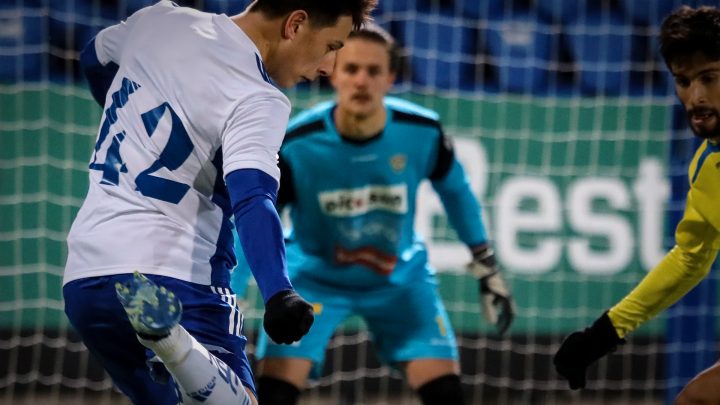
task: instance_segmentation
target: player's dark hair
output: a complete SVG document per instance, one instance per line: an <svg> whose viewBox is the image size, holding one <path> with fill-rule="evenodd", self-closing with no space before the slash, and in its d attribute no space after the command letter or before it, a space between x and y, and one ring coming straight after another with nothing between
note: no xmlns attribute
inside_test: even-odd
<svg viewBox="0 0 720 405"><path fill-rule="evenodd" d="M663 22L660 33L660 51L667 66L682 60L696 53L702 54L710 61L720 60L720 9L712 7L705 6L694 9L688 6L682 6L671 13Z"/></svg>
<svg viewBox="0 0 720 405"><path fill-rule="evenodd" d="M257 0L252 6L250 11L259 11L272 18L281 17L286 15L296 10L303 10L308 13L310 21L313 26L321 28L334 25L340 16L351 16L354 29L359 29L361 25L371 19L370 12L377 6L377 0Z"/></svg>
<svg viewBox="0 0 720 405"><path fill-rule="evenodd" d="M380 44L386 46L388 50L389 62L389 70L394 73L398 72L401 63L400 50L392 36L380 26L370 23L364 25L359 29L350 33L347 39L357 38Z"/></svg>

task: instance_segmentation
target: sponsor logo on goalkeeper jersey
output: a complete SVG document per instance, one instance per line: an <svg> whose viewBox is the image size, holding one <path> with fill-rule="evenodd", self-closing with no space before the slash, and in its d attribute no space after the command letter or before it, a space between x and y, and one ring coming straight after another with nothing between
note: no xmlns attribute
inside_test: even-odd
<svg viewBox="0 0 720 405"><path fill-rule="evenodd" d="M397 262L397 256L387 254L373 247L366 247L355 249L348 249L338 246L335 251L335 259L337 263L346 265L351 264L358 264L366 267L381 275L387 276L391 274Z"/></svg>
<svg viewBox="0 0 720 405"><path fill-rule="evenodd" d="M407 156L404 154L396 154L390 158L390 164L392 168L395 173L401 173L405 168L407 164Z"/></svg>
<svg viewBox="0 0 720 405"><path fill-rule="evenodd" d="M365 239L371 238L383 241L388 244L394 246L399 243L402 226L401 222L405 219L403 217L395 220L384 218L376 220L366 219L362 226L357 226L352 219L347 221L336 221L336 229L340 238L345 241L352 242L348 244L356 244Z"/></svg>
<svg viewBox="0 0 720 405"><path fill-rule="evenodd" d="M360 188L336 190L321 192L318 197L321 209L326 215L338 217L346 217L360 215L376 210L386 211L397 214L405 214L408 210L407 184L399 184L390 186L378 185L368 185Z"/></svg>

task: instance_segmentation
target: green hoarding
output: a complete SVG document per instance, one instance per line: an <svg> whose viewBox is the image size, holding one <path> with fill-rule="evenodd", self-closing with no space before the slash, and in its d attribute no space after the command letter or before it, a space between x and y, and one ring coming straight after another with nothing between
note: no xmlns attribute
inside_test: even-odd
<svg viewBox="0 0 720 405"><path fill-rule="evenodd" d="M587 322L629 291L665 250L665 222L669 185L666 175L669 119L667 100L639 99L516 98L503 96L451 97L410 94L406 97L441 113L446 132L456 140L456 151L465 165L475 191L483 200L485 218L501 263L513 287L520 313L512 333L562 334ZM62 313L61 282L66 250L64 238L87 189L87 166L101 112L83 88L54 86L31 89L6 86L0 94L0 329L64 327L67 323ZM470 333L487 330L479 315L475 282L461 272L468 256L447 224L439 204L427 190L420 197L417 221L431 248L431 260L440 270L441 290L456 330ZM321 98L312 92L292 95L301 108ZM248 327L257 327L258 302L248 312ZM639 330L643 333L658 333L663 323L655 321Z"/></svg>

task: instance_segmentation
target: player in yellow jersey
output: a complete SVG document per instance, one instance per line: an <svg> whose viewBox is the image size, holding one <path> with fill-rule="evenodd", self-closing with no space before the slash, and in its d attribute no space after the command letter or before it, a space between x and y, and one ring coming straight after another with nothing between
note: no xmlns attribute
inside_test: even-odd
<svg viewBox="0 0 720 405"><path fill-rule="evenodd" d="M680 299L707 275L720 247L720 136L720 9L712 7L692 8L685 6L672 12L662 24L660 35L660 49L666 64L674 78L676 92L686 111L689 123L694 133L705 140L697 151L688 170L690 186L684 215L676 230L676 244L656 267L622 300L603 314L588 328L573 333L566 338L554 358L557 371L568 380L571 389L584 388L586 368L597 360L615 349L630 332ZM720 404L720 361L692 379L676 398L676 404Z"/></svg>

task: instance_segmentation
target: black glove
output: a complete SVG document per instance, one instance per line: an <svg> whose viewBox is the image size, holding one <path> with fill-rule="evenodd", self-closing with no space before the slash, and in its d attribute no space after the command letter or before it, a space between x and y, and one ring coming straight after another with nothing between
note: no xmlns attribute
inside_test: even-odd
<svg viewBox="0 0 720 405"><path fill-rule="evenodd" d="M624 344L625 340L619 337L606 311L590 327L583 330L574 332L567 337L554 357L553 362L558 373L568 380L569 387L574 390L586 387L586 368L600 358L609 353L614 352L619 344Z"/></svg>
<svg viewBox="0 0 720 405"><path fill-rule="evenodd" d="M265 305L264 324L265 331L272 340L277 343L289 344L299 340L308 332L314 320L313 307L303 299L293 290L284 290L277 293L270 298Z"/></svg>
<svg viewBox="0 0 720 405"><path fill-rule="evenodd" d="M481 310L485 319L496 326L499 335L503 335L509 328L514 318L515 308L510 291L497 268L496 261L493 251L488 244L484 244L472 249L473 259L467 266L467 271L471 272L478 280L478 284L481 301Z"/></svg>

